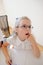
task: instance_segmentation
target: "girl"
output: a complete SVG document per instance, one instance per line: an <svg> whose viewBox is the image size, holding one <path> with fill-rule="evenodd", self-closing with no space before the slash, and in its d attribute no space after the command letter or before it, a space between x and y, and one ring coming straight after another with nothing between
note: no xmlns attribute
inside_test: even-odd
<svg viewBox="0 0 43 65"><path fill-rule="evenodd" d="M10 50L11 50L10 54L12 61L12 65L33 65L31 64L35 65L36 62L36 65L37 65L36 58L39 58L40 56L40 52L38 46L37 48L37 43L33 35L32 33L31 35L31 28L32 28L31 24L31 20L27 17L24 16L24 17L17 18L16 22L15 23L15 32L14 30L15 34L14 35L7 39L7 41L8 43L4 45L7 46L10 44L14 45L12 47L12 49L10 46ZM38 63L38 65L39 65L39 64Z"/></svg>

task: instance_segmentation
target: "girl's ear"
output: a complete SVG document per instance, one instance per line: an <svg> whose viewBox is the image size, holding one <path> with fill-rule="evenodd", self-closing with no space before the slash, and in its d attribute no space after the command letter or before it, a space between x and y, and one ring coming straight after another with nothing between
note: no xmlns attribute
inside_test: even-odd
<svg viewBox="0 0 43 65"><path fill-rule="evenodd" d="M15 32L17 32L17 28L15 28Z"/></svg>
<svg viewBox="0 0 43 65"><path fill-rule="evenodd" d="M18 30L18 28L15 28L14 31L16 34Z"/></svg>

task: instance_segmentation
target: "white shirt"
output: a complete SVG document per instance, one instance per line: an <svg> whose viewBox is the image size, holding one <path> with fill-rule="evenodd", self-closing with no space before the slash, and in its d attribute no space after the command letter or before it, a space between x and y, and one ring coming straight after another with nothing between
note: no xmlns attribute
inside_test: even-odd
<svg viewBox="0 0 43 65"><path fill-rule="evenodd" d="M12 59L12 65L43 65L43 61L42 58L39 58L39 59L35 57L32 50L31 43L30 42L26 40L24 41L20 41L20 40L17 36L16 38L12 37L8 40L7 40L9 43L14 45L14 48L10 49L10 55ZM41 63L40 61L41 59Z"/></svg>

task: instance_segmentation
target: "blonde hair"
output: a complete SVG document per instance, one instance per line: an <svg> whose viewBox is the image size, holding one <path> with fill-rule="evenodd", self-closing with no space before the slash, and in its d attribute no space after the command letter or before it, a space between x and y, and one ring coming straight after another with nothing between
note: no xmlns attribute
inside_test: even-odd
<svg viewBox="0 0 43 65"><path fill-rule="evenodd" d="M19 26L19 24L21 21L22 20L26 19L30 21L31 23L31 21L27 16L23 16L19 18L16 18L15 25L15 27Z"/></svg>
<svg viewBox="0 0 43 65"><path fill-rule="evenodd" d="M16 18L14 29L17 27L18 27L21 21L22 20L26 19L30 21L31 22L30 18L29 18L26 16L21 16L23 17ZM15 30L13 30L14 35L17 35L17 31L16 33Z"/></svg>

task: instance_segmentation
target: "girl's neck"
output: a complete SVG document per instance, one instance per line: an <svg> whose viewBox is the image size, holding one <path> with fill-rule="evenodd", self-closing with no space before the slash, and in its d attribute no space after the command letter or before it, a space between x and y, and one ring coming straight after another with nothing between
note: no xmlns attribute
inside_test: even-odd
<svg viewBox="0 0 43 65"><path fill-rule="evenodd" d="M24 41L27 40L22 37L19 37L18 35L18 38L22 41Z"/></svg>

